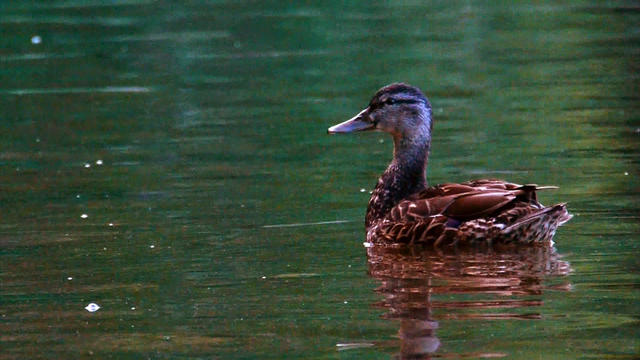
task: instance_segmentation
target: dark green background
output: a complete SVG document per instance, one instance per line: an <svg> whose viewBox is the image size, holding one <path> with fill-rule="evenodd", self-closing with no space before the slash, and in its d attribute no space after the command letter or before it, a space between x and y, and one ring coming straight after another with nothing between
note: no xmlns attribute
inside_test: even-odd
<svg viewBox="0 0 640 360"><path fill-rule="evenodd" d="M387 358L401 353L400 323L394 314L395 292L420 294L413 307L435 302L430 317L439 323L437 356L506 356L513 359L632 359L639 353L639 264L640 10L632 1L349 1L68 1L2 1L0 7L0 359L49 358ZM543 203L567 202L574 217L554 238L566 271L529 270L510 272L515 259L477 258L446 262L447 275L431 270L408 276L419 284L403 283L402 275L369 273L362 224L369 191L391 157L391 141L382 134L327 137L326 128L357 113L379 87L398 80L420 86L434 105L435 124L428 178L432 184L493 176L516 182L560 186L559 190L541 193ZM458 308L454 304L474 300L527 302L521 306ZM483 282L504 281L512 288L490 286L471 291ZM431 269L437 257L412 264L418 268ZM91 301L102 307L93 314L83 309ZM525 255L524 264L541 265Z"/></svg>

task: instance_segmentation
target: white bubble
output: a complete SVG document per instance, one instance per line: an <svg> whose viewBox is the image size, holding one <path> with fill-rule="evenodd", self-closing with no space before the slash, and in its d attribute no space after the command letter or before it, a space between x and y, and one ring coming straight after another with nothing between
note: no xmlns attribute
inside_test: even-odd
<svg viewBox="0 0 640 360"><path fill-rule="evenodd" d="M364 192L367 190L365 188L361 188L360 191L360 192Z"/></svg>
<svg viewBox="0 0 640 360"><path fill-rule="evenodd" d="M115 225L113 223L109 223L108 225L109 227L113 227Z"/></svg>
<svg viewBox="0 0 640 360"><path fill-rule="evenodd" d="M94 303L90 303L84 308L88 311L91 312L95 312L100 309L100 306L98 304Z"/></svg>
<svg viewBox="0 0 640 360"><path fill-rule="evenodd" d="M101 160L97 160L96 163L96 165L103 165L103 161Z"/></svg>
<svg viewBox="0 0 640 360"><path fill-rule="evenodd" d="M91 164L87 163L85 163L84 166L86 168L90 168L91 166Z"/></svg>
<svg viewBox="0 0 640 360"><path fill-rule="evenodd" d="M151 250L152 249L155 248L155 245L150 245Z"/></svg>
<svg viewBox="0 0 640 360"><path fill-rule="evenodd" d="M66 278L68 279L66 280L70 280L69 281L73 279L74 278L70 276Z"/></svg>
<svg viewBox="0 0 640 360"><path fill-rule="evenodd" d="M40 44L42 40L42 39L39 35L35 35L31 37L31 43L34 44Z"/></svg>
<svg viewBox="0 0 640 360"><path fill-rule="evenodd" d="M84 219L88 218L88 215L87 214L83 214L80 216L83 220Z"/></svg>

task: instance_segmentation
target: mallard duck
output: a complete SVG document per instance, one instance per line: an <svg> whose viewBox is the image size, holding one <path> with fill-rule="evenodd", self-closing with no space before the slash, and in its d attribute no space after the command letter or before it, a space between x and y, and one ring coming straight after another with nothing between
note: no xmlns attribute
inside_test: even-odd
<svg viewBox="0 0 640 360"><path fill-rule="evenodd" d="M369 201L365 221L367 240L372 243L421 243L439 246L458 244L491 243L549 243L557 228L571 218L564 203L546 207L537 201L536 190L557 188L553 186L521 185L494 179L474 180L462 183L449 183L428 187L425 173L430 147L432 128L432 109L430 103L421 90L408 84L396 83L385 86L377 91L366 108L350 119L327 129L330 134L375 130L389 133L393 137L394 145L393 159L378 181Z"/></svg>

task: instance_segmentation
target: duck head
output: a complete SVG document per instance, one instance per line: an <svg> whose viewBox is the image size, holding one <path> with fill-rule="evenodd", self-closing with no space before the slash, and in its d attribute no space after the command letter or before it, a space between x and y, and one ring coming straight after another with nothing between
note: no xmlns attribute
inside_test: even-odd
<svg viewBox="0 0 640 360"><path fill-rule="evenodd" d="M328 129L329 134L374 130L386 132L392 135L396 143L403 140L419 137L424 138L425 136L430 139L431 125L431 107L428 100L418 88L404 83L395 83L386 86L377 91L366 108L349 120L333 126Z"/></svg>

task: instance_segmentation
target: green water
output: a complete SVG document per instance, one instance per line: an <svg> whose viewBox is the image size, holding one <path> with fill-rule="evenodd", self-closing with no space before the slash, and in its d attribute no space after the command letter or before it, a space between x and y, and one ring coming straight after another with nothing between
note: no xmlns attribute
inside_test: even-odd
<svg viewBox="0 0 640 360"><path fill-rule="evenodd" d="M546 1L533 3L421 1L374 2L196 1L3 1L0 8L0 359L71 358L352 358L406 358L413 357L541 359L633 359L640 355L639 317L640 110L639 106L640 11L634 2ZM376 132L357 136L326 136L326 128L357 113L380 86L401 80L421 87L434 105L435 124L428 178L432 184L489 177L561 187L540 195L543 203L568 202L574 218L557 232L555 249L442 253L421 249L390 251L364 248L363 218L370 191L391 156L391 140ZM101 306L95 313L84 309L90 302Z"/></svg>

